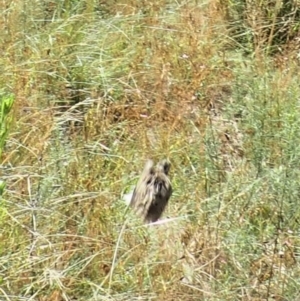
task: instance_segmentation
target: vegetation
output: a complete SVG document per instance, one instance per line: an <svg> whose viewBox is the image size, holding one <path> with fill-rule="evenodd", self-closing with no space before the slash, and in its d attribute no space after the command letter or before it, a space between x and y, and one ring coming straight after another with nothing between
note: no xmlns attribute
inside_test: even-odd
<svg viewBox="0 0 300 301"><path fill-rule="evenodd" d="M295 1L170 1L166 0L136 1L51 0L37 1L5 0L1 2L0 77L1 103L8 102L5 126L1 118L0 150L4 147L1 163L0 242L0 299L53 301L68 300L244 300L270 300L293 301L299 299L300 276L299 251L300 211L298 207L300 168L299 3ZM160 159L169 158L172 164L171 177L174 191L162 224L147 227L127 208L122 198L136 182L147 158Z"/></svg>

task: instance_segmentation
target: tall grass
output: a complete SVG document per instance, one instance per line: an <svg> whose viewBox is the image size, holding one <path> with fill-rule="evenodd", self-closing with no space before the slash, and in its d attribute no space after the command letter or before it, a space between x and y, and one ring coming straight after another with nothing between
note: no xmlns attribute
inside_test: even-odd
<svg viewBox="0 0 300 301"><path fill-rule="evenodd" d="M266 17L267 10L262 8L260 16L266 23L255 25L269 38L258 43L238 38L250 33L239 25L245 18L236 23L232 19L239 7L226 3L198 1L125 1L98 3L93 1L35 2L14 1L12 6L4 0L1 21L5 29L0 43L5 52L0 61L4 68L0 76L0 85L15 96L9 134L4 150L1 177L7 184L1 205L0 276L0 300L296 300L299 296L299 212L297 205L299 186L298 158L299 132L299 68L295 50L288 47L280 54L267 50L275 45L276 10ZM171 175L174 192L161 225L145 226L126 206L121 197L134 186L146 158L160 159L168 156L172 164ZM258 52L257 44L264 50Z"/></svg>

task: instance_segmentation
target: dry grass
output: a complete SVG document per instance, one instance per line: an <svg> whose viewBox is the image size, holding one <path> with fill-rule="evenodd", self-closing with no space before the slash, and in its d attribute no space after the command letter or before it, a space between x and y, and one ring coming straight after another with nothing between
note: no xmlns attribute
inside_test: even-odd
<svg viewBox="0 0 300 301"><path fill-rule="evenodd" d="M195 1L109 1L66 1L61 4L51 1L16 1L0 3L2 36L0 43L2 49L0 82L3 93L13 93L15 100L12 115L13 121L2 158L1 179L6 182L6 190L0 205L0 300L7 300L219 300L299 300L299 211L297 207L299 184L299 62L294 52L278 56L276 61L250 46L253 56L243 55L245 44L238 44L232 35L232 26L218 1L203 2ZM174 191L162 224L146 227L131 211L127 211L121 196L130 190L147 158L155 159L170 158L172 164L171 177Z"/></svg>

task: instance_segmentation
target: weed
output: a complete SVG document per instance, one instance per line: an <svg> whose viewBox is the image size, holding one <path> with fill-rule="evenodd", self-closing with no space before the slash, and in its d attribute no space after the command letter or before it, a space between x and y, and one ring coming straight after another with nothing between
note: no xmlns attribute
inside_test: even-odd
<svg viewBox="0 0 300 301"><path fill-rule="evenodd" d="M60 3L53 1L2 1L0 22L3 29L0 41L2 51L0 83L4 93L1 104L15 102L8 119L0 124L6 143L1 145L2 153L1 184L0 223L0 299L7 300L142 300L297 300L299 296L299 205L299 99L299 62L297 56L297 11L295 5L276 7L239 2L199 1L131 1L67 1ZM173 193L165 213L166 219L156 225L144 225L126 206L121 195L137 182L140 167L147 158L170 158Z"/></svg>

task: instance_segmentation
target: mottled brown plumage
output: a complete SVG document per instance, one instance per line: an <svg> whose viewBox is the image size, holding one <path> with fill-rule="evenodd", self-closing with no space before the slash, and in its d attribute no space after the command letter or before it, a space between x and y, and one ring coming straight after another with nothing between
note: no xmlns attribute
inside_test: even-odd
<svg viewBox="0 0 300 301"><path fill-rule="evenodd" d="M131 200L130 205L139 216L141 216L146 223L154 222L158 220L164 211L170 197L172 193L172 189L170 180L168 174L170 167L170 162L166 160L162 160L155 166L153 160L147 160L145 167L133 193Z"/></svg>

